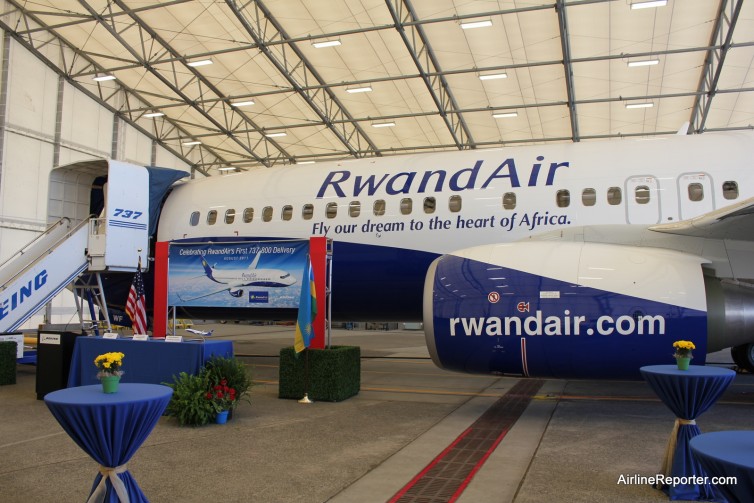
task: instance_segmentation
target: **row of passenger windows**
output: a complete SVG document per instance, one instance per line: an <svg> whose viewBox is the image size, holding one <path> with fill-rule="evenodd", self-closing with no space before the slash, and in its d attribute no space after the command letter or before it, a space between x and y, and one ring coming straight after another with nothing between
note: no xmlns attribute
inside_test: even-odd
<svg viewBox="0 0 754 503"><path fill-rule="evenodd" d="M637 204L648 204L651 200L651 191L648 185L635 186L633 197ZM705 197L703 184L691 182L688 186L688 199L695 202L702 201ZM620 205L623 200L623 190L619 187L609 187L606 192L606 202L610 205ZM597 202L597 191L592 188L584 188L581 193L581 202L583 206L594 206ZM723 183L723 198L730 200L738 198L738 184L732 180ZM571 191L563 189L556 192L556 205L563 208L571 206ZM502 209L511 210L516 209L517 197L515 192L507 192L501 197ZM447 201L449 212L459 212L462 208L462 199L460 195L451 195ZM431 214L435 212L438 200L434 197L424 197L422 207L425 214ZM414 202L412 198L401 198L399 209L402 215L410 215L413 211ZM386 211L386 200L378 199L372 204L372 213L376 216L383 216ZM361 201L351 201L348 206L348 216L359 217L362 211ZM325 206L325 216L331 219L337 217L339 203L331 202ZM302 205L301 216L305 221L314 217L314 204ZM270 222L275 215L272 205L262 208L261 217L264 222ZM293 218L294 210L293 205L284 205L280 217L287 222ZM243 210L241 218L244 223L253 222L255 214L254 208L248 207ZM236 209L227 209L224 215L224 222L229 225L235 222L237 215ZM206 221L208 225L214 225L218 218L218 210L210 210L207 214ZM198 226L201 216L199 210L191 213L190 226Z"/></svg>

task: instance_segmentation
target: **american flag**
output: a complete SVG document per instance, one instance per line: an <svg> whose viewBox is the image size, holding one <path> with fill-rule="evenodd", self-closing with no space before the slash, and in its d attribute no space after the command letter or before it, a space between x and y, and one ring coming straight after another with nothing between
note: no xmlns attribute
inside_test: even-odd
<svg viewBox="0 0 754 503"><path fill-rule="evenodd" d="M141 272L141 261L139 259L138 268L133 280L125 308L125 310L131 319L134 334L147 334L147 322L146 309L145 292L143 280Z"/></svg>

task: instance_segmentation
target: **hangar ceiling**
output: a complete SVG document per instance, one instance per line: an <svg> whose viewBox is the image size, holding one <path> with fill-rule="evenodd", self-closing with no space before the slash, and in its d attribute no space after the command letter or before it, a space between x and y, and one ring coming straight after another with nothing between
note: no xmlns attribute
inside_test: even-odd
<svg viewBox="0 0 754 503"><path fill-rule="evenodd" d="M68 81L207 175L230 169L429 151L484 148L531 143L583 141L608 138L673 134L688 121L690 133L751 128L754 123L754 4L740 0L667 0L666 5L638 9L639 0L165 0L2 0L1 28L52 67Z"/></svg>

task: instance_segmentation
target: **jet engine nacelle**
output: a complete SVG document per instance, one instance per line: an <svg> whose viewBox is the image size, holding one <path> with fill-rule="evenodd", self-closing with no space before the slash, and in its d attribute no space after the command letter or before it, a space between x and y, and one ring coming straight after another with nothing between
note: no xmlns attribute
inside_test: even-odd
<svg viewBox="0 0 754 503"><path fill-rule="evenodd" d="M639 368L644 365L673 363L673 341L690 340L696 345L694 364L704 364L707 348L707 305L702 267L703 258L671 250L579 242L527 241L507 244L481 246L442 256L433 262L427 274L424 293L424 322L427 344L433 360L440 368L473 373L492 373L565 378L640 377Z"/></svg>
<svg viewBox="0 0 754 503"><path fill-rule="evenodd" d="M240 298L243 295L244 291L243 289L229 289L229 293L232 297L236 298Z"/></svg>

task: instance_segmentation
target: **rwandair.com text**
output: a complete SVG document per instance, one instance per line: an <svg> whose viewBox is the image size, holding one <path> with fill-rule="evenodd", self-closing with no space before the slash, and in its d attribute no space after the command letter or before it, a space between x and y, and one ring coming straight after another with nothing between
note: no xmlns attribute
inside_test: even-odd
<svg viewBox="0 0 754 503"><path fill-rule="evenodd" d="M645 476L636 474L632 475L627 475L621 474L616 483L619 485L639 485L668 486L673 487L681 485L704 485L708 484L717 485L737 485L737 477L733 476L716 476L712 477L706 476L671 476L660 474L649 476Z"/></svg>
<svg viewBox="0 0 754 503"><path fill-rule="evenodd" d="M515 316L506 317L456 318L449 318L450 336L460 335L475 336L485 335L492 336L513 335L518 336L527 335L531 336L542 335L554 336L565 335L610 335L616 333L622 335L652 335L657 334L662 336L665 332L665 318L660 315L644 315L635 320L633 316L624 315L617 318L605 315L598 317L595 324L583 330L582 323L586 323L587 316L571 316L570 311L566 310L563 316L549 316L543 317L542 311L537 310L533 315L524 318Z"/></svg>

